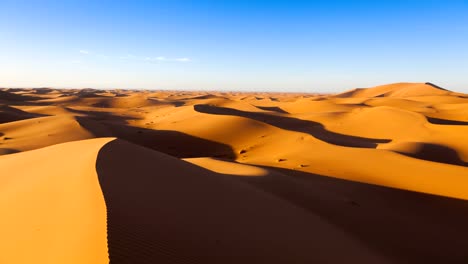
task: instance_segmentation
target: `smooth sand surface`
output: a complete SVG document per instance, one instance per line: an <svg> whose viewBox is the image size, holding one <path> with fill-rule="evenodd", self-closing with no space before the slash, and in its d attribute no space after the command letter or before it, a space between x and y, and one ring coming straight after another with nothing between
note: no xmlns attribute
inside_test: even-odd
<svg viewBox="0 0 468 264"><path fill-rule="evenodd" d="M0 248L0 263L152 263L465 263L468 259L468 187L468 95L453 92L429 83L398 83L369 88L360 88L333 95L311 94L108 90L81 89L0 89Z"/></svg>
<svg viewBox="0 0 468 264"><path fill-rule="evenodd" d="M111 139L103 138L84 141L71 142L52 146L37 150L3 156L0 160L0 211L2 212L0 220L0 246L1 250L0 263L108 263L106 216L104 198L97 179L95 167L95 162L99 149Z"/></svg>

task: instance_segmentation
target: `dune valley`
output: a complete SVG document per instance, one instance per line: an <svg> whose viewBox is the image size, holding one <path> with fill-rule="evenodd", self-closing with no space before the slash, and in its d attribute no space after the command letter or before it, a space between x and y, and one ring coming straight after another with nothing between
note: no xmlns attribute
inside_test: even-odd
<svg viewBox="0 0 468 264"><path fill-rule="evenodd" d="M336 94L266 93L110 89L0 88L0 263L260 263L468 263L468 95L451 91L430 83L395 83L375 87L355 89Z"/></svg>

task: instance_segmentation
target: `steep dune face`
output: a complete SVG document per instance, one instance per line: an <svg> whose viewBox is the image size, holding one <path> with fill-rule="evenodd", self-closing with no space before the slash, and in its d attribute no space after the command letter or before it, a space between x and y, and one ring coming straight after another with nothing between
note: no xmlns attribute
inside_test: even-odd
<svg viewBox="0 0 468 264"><path fill-rule="evenodd" d="M83 129L74 117L69 115L59 115L57 116L48 116L0 124L0 130L3 134L3 138L0 136L0 149L3 148L13 149L19 151L23 151L30 150L75 140L89 139L95 136L87 130Z"/></svg>
<svg viewBox="0 0 468 264"><path fill-rule="evenodd" d="M16 108L10 107L7 105L0 105L0 123L4 123L27 119L36 117L41 115L36 115L32 113L21 111L22 110Z"/></svg>
<svg viewBox="0 0 468 264"><path fill-rule="evenodd" d="M379 86L368 89L364 89L360 88L356 89L336 95L336 97L406 97L425 96L444 95L448 95L450 91L441 88L434 85L430 83L394 83L396 84L391 84Z"/></svg>
<svg viewBox="0 0 468 264"><path fill-rule="evenodd" d="M362 243L395 263L464 263L468 255L465 249L468 245L468 241L459 238L460 234L468 232L466 224L468 217L466 210L468 204L464 201L365 184L331 178L295 170L280 169L272 167L247 166L243 164L208 158L185 159L190 162L218 173L223 173L282 199L292 204L319 216L323 219L356 238Z"/></svg>
<svg viewBox="0 0 468 264"><path fill-rule="evenodd" d="M112 141L100 150L96 167L106 201L108 213L108 240L111 263L152 263L156 262L173 263L279 263L293 262L300 263L326 262L335 263L353 259L359 262L370 263L374 262L385 263L383 259L317 216L249 186L166 155L121 141Z"/></svg>
<svg viewBox="0 0 468 264"><path fill-rule="evenodd" d="M0 221L0 245L8 252L0 257L0 263L115 263L339 263L344 262L381 263L388 261L399 263L466 263L468 243L459 235L467 233L468 209L468 95L452 92L428 83L399 83L364 89L358 89L336 95L262 93L106 90L2 89L0 96L0 210L6 214ZM22 250L31 254L17 254Z"/></svg>
<svg viewBox="0 0 468 264"><path fill-rule="evenodd" d="M0 263L104 263L108 263L105 203L98 181L95 168L95 160L100 147L111 139L104 138L62 144L49 147L38 150L4 156L0 157L0 210L2 214L0 221L0 247L3 251L0 255Z"/></svg>

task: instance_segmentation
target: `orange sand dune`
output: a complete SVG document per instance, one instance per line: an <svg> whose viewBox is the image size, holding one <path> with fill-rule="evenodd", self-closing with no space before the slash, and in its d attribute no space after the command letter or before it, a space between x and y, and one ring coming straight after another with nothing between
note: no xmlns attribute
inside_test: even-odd
<svg viewBox="0 0 468 264"><path fill-rule="evenodd" d="M463 237L468 231L468 95L450 91L430 83L397 83L365 89L361 88L334 95L187 91L149 91L39 88L35 89L0 89L0 209L3 213L0 224L1 263L199 263L466 263L468 243Z"/></svg>
<svg viewBox="0 0 468 264"><path fill-rule="evenodd" d="M2 214L0 221L0 247L3 251L0 255L0 263L108 263L106 232L106 221L105 204L96 174L95 162L98 151L109 139L104 138L87 141L72 142L17 154L2 156L0 160L0 210Z"/></svg>
<svg viewBox="0 0 468 264"><path fill-rule="evenodd" d="M393 84L379 86L368 89L364 89L360 88L356 89L336 95L336 97L400 97L428 96L441 95L446 95L451 92L446 90L429 83L397 83Z"/></svg>
<svg viewBox="0 0 468 264"><path fill-rule="evenodd" d="M118 263L130 263L141 258L140 263L162 262L167 263L279 263L343 262L350 258L363 262L386 262L384 258L371 251L354 239L314 214L221 174L216 174L166 155L121 141L113 141L102 148L98 157L96 167L108 209L108 241L110 257ZM339 249L340 255L334 254Z"/></svg>

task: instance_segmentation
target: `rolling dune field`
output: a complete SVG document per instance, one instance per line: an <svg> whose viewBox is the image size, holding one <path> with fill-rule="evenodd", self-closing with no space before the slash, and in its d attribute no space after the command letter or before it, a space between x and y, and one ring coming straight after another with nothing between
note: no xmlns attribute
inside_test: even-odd
<svg viewBox="0 0 468 264"><path fill-rule="evenodd" d="M368 88L361 88L334 94L265 93L34 88L22 89L0 88L0 264L33 263L291 263L468 263L468 95L447 90L430 83L398 83Z"/></svg>

